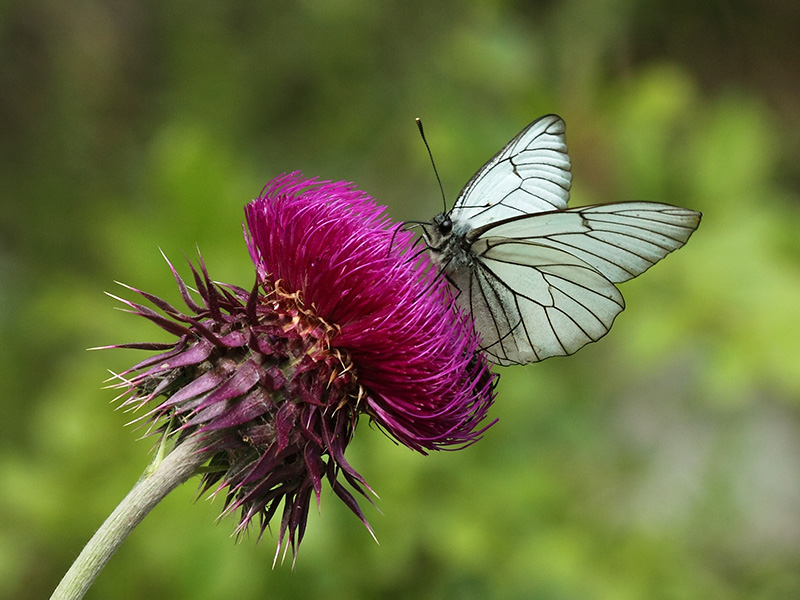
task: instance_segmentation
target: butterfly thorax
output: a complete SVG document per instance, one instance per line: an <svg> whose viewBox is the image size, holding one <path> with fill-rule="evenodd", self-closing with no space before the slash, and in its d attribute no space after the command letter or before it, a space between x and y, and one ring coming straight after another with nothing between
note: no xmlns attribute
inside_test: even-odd
<svg viewBox="0 0 800 600"><path fill-rule="evenodd" d="M432 227L425 227L425 236L432 260L446 271L451 273L471 264L472 260L468 235L472 228L465 220L451 218L448 214L442 213L435 216L432 223Z"/></svg>

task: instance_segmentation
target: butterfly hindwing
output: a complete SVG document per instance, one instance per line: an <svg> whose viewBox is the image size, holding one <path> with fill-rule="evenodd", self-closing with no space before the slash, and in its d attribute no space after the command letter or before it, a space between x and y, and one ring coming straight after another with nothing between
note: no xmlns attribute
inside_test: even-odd
<svg viewBox="0 0 800 600"><path fill-rule="evenodd" d="M472 271L467 297L475 323L482 336L484 350L500 365L534 362L553 356L572 354L584 345L605 335L617 314L624 309L624 301L616 287L596 270L579 259L562 250L504 238L483 238L472 246L479 260Z"/></svg>

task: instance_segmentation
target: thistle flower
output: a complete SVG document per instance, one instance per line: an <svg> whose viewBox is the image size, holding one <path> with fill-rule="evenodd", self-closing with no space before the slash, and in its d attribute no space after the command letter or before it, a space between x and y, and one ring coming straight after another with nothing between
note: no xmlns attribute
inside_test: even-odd
<svg viewBox="0 0 800 600"><path fill-rule="evenodd" d="M196 289L194 295L170 263L186 312L152 295L133 288L159 310L123 300L131 309L177 337L172 344L127 344L119 346L159 351L120 375L125 406L148 409L146 416L179 444L199 441L207 462L201 491L226 491L224 514L239 512L239 532L256 520L262 534L282 504L277 554L291 546L294 556L304 534L312 493L319 504L324 479L340 499L370 528L355 497L371 491L363 477L344 459L359 417L363 413L397 441L417 451L460 448L476 441L489 425L481 425L494 397L494 382L468 318L455 312L444 281L437 278L425 255L414 252L412 235L391 223L371 198L348 183L319 182L294 173L274 179L246 209L246 242L257 271L256 284L252 291L212 281L201 258L198 269L190 265Z"/></svg>

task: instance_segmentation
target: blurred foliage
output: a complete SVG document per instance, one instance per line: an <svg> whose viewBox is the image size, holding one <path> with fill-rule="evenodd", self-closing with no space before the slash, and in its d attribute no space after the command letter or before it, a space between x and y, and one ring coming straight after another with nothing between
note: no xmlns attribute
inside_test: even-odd
<svg viewBox="0 0 800 600"><path fill-rule="evenodd" d="M704 222L687 247L623 289L629 307L607 338L568 358L504 370L494 414L501 421L468 451L423 457L394 445L363 421L349 457L382 497L366 511L382 543L379 547L329 492L312 520L296 566L270 569L274 539L232 541L232 520L214 524L220 502L197 501L190 484L174 492L138 528L98 579L88 598L294 598L755 599L800 598L800 368L797 329L800 318L800 78L800 10L793 0L709 2L630 0L375 2L356 0L282 2L8 1L0 5L0 336L0 576L0 598L40 598L48 595L84 543L137 479L150 447L109 404L114 393L99 388L107 368L117 372L138 358L132 351L85 353L85 347L159 337L155 329L113 310L115 303L101 294L118 279L172 299L178 297L158 247L174 260L200 246L215 279L248 286L254 277L241 237L242 206L274 175L296 169L324 178L352 180L387 206L395 219L426 219L442 208L413 117L422 116L450 202L475 169L531 120L550 111L565 117L573 163L575 204L640 199L675 203L704 211Z"/></svg>

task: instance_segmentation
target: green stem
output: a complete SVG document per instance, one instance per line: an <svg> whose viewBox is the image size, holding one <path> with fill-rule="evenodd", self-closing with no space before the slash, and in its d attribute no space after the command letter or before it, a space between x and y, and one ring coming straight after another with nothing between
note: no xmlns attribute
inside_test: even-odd
<svg viewBox="0 0 800 600"><path fill-rule="evenodd" d="M52 594L51 600L78 600L82 598L105 565L129 534L168 493L197 473L208 458L207 454L200 451L210 443L209 438L199 439L193 436L180 443L155 466L151 465L142 477L91 538Z"/></svg>

